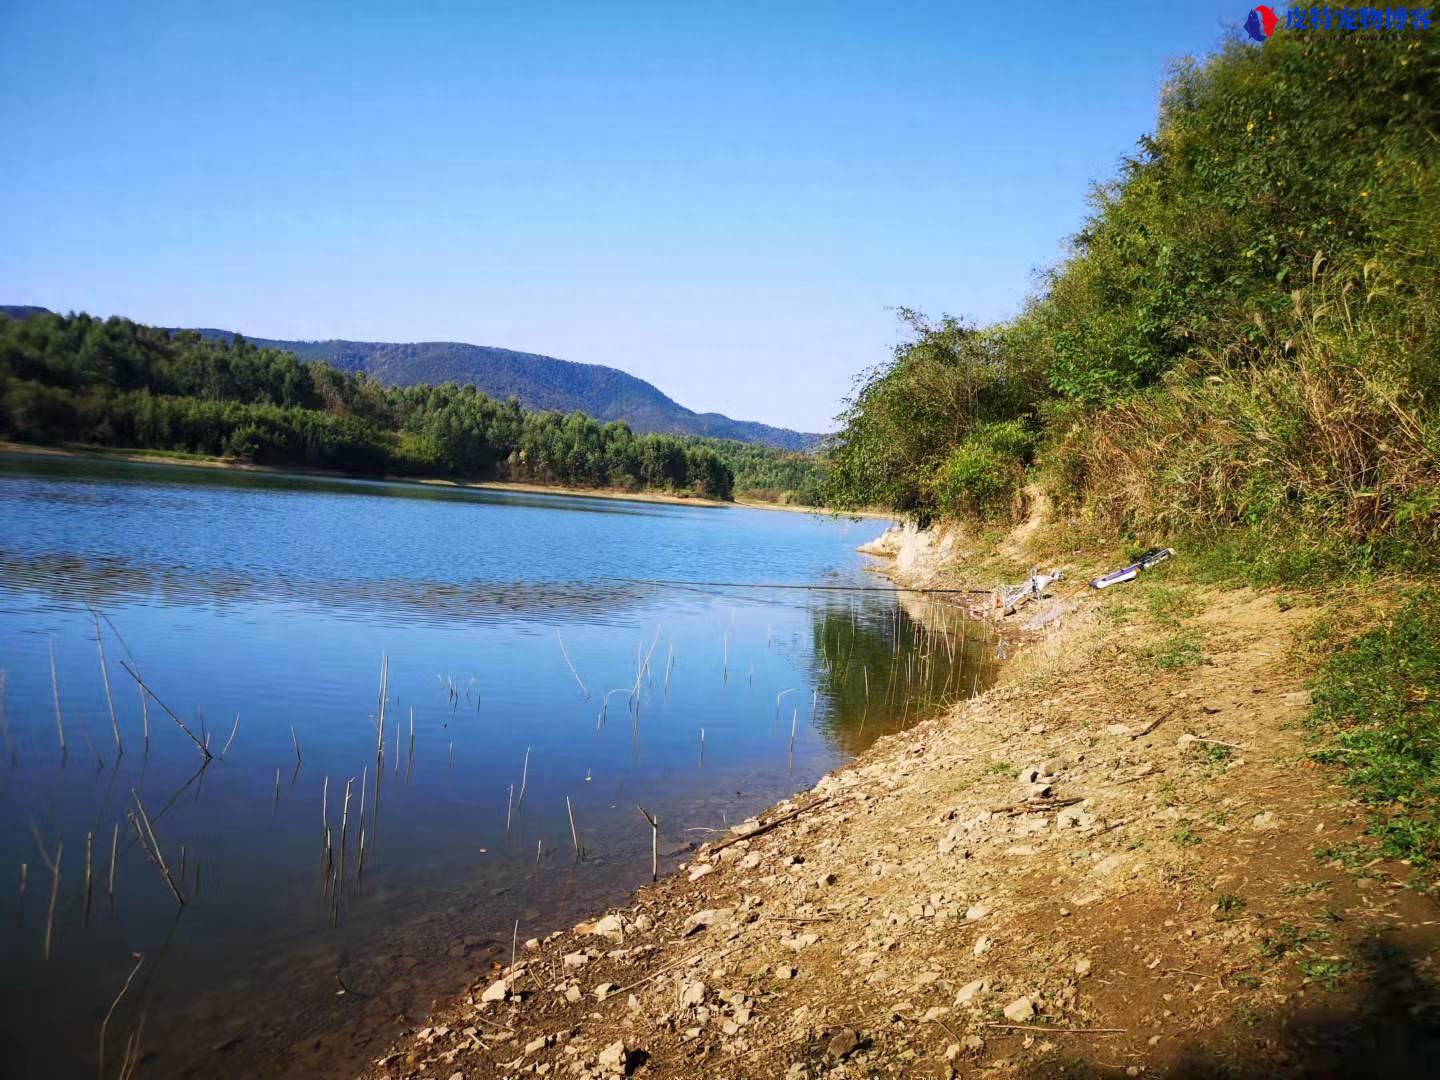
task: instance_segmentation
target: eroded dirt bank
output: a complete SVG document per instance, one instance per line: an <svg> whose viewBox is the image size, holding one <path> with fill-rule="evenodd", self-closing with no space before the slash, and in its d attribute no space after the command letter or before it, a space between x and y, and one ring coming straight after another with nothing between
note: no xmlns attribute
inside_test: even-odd
<svg viewBox="0 0 1440 1080"><path fill-rule="evenodd" d="M1434 981L1440 910L1407 886L1407 867L1355 859L1346 844L1360 829L1354 805L1304 754L1305 668L1295 649L1314 613L1253 592L1177 591L1169 602L1140 606L1141 585L1093 595L1068 584L1057 590L1063 617L1028 635L991 691L878 744L850 767L699 850L683 872L639 893L631 906L520 946L515 967L477 973L470 993L437 1009L374 1065L370 1077L736 1077L1272 1075L1417 1076L1438 1051ZM895 573L911 584L963 575L960 542L894 537Z"/></svg>

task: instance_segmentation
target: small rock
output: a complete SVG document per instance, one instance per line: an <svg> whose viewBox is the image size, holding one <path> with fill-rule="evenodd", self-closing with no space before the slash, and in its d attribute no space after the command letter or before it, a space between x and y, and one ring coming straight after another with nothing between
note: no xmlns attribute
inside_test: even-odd
<svg viewBox="0 0 1440 1080"><path fill-rule="evenodd" d="M592 992L594 997L598 1000L603 1001L617 988L615 983L605 982L596 986Z"/></svg>
<svg viewBox="0 0 1440 1080"><path fill-rule="evenodd" d="M683 1005L696 1006L703 1004L706 996L706 988L703 982L695 981L686 985L682 992L681 1001Z"/></svg>
<svg viewBox="0 0 1440 1080"><path fill-rule="evenodd" d="M973 955L979 957L989 952L993 945L993 939L987 936L982 936L977 939L973 949Z"/></svg>
<svg viewBox="0 0 1440 1080"><path fill-rule="evenodd" d="M827 1051L830 1056L838 1060L843 1059L853 1052L859 1044L859 1035L852 1029L847 1027L842 1029L832 1037L827 1047Z"/></svg>
<svg viewBox="0 0 1440 1080"><path fill-rule="evenodd" d="M610 914L592 924L589 928L589 933L618 939L623 936L623 925L618 915Z"/></svg>
<svg viewBox="0 0 1440 1080"><path fill-rule="evenodd" d="M972 1053L979 1053L983 1051L985 1046L985 1042L983 1038L977 1035L972 1034L964 1037L961 1044L964 1049Z"/></svg>
<svg viewBox="0 0 1440 1080"><path fill-rule="evenodd" d="M780 980L790 980L796 977L798 973L796 968L792 965L786 964L780 964L775 966L775 977Z"/></svg>
<svg viewBox="0 0 1440 1080"><path fill-rule="evenodd" d="M970 906L965 913L965 917L967 921L975 921L985 917L992 912L992 907L988 903L980 902Z"/></svg>
<svg viewBox="0 0 1440 1080"><path fill-rule="evenodd" d="M548 1037L542 1036L527 1042L524 1051L526 1055L534 1054L543 1049L548 1045Z"/></svg>
<svg viewBox="0 0 1440 1080"><path fill-rule="evenodd" d="M571 986L565 992L565 997L567 1001L573 1004L579 1002L582 998L582 993L578 986Z"/></svg>
<svg viewBox="0 0 1440 1080"><path fill-rule="evenodd" d="M688 876L689 882L696 882L714 872L714 866L709 864L703 864L692 869Z"/></svg>
<svg viewBox="0 0 1440 1080"><path fill-rule="evenodd" d="M1025 996L1015 1000L1005 1007L1003 1011L1005 1017L1015 1023L1022 1023L1027 1022L1035 1016L1036 1010L1034 1005L1029 997Z"/></svg>
<svg viewBox="0 0 1440 1080"><path fill-rule="evenodd" d="M1080 958L1075 962L1074 969L1076 976L1083 977L1087 975L1091 972L1092 963L1089 958Z"/></svg>
<svg viewBox="0 0 1440 1080"><path fill-rule="evenodd" d="M984 979L978 979L962 987L956 996L955 1003L959 1005L968 1003L981 994L988 990L988 981Z"/></svg>
<svg viewBox="0 0 1440 1080"><path fill-rule="evenodd" d="M949 1015L951 1009L941 1006L935 1006L926 1010L921 1019L922 1022L932 1022Z"/></svg>
<svg viewBox="0 0 1440 1080"><path fill-rule="evenodd" d="M569 969L578 969L588 964L590 958L585 952L573 952L562 956L562 966Z"/></svg>
<svg viewBox="0 0 1440 1080"><path fill-rule="evenodd" d="M733 908L723 909L705 909L694 913L686 919L682 931L683 936L688 936L703 928L707 928L728 918L733 912Z"/></svg>
<svg viewBox="0 0 1440 1080"><path fill-rule="evenodd" d="M509 983L507 979L502 978L488 986L481 996L481 1003L489 1003L503 1001L509 996Z"/></svg>
<svg viewBox="0 0 1440 1080"><path fill-rule="evenodd" d="M1256 831L1272 831L1278 829L1281 824L1280 818L1271 811L1265 811L1253 817L1250 824L1251 828Z"/></svg>
<svg viewBox="0 0 1440 1080"><path fill-rule="evenodd" d="M611 1071L618 1069L624 1069L628 1060L628 1050L622 1040L617 1040L604 1048L598 1056L598 1063L601 1067Z"/></svg>

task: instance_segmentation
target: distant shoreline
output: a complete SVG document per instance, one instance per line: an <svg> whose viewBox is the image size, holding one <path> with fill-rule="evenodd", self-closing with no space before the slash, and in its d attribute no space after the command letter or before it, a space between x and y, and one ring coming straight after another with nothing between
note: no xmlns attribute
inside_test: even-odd
<svg viewBox="0 0 1440 1080"><path fill-rule="evenodd" d="M109 460L269 474L374 479L427 486L597 498L613 500L720 508L735 507L792 512L825 513L824 509L742 499L732 502L661 492L631 492L616 488L582 488L570 486L496 481L472 482L442 479L388 475L377 477L341 471L300 466L266 466L228 460L216 457L134 449L66 445L54 446L0 441L0 454ZM888 519L894 515L862 510L849 516Z"/></svg>

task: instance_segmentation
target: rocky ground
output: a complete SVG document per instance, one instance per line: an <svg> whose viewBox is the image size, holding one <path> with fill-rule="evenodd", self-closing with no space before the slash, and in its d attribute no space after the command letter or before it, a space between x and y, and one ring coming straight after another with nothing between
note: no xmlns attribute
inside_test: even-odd
<svg viewBox="0 0 1440 1080"><path fill-rule="evenodd" d="M1409 870L1360 855L1358 811L1304 753L1305 666L1296 648L1314 612L1252 592L1155 591L1143 582L1098 594L1070 589L1042 620L1025 611L1010 621L1034 624L991 691L880 743L850 767L700 849L680 873L638 893L631 906L520 946L514 965L478 973L472 989L403 1037L367 1074L370 1078L607 1077L1137 1076L1411 1075L1438 1053L1435 958L1440 926L1436 903L1408 887ZM934 576L942 560L901 555L901 573Z"/></svg>

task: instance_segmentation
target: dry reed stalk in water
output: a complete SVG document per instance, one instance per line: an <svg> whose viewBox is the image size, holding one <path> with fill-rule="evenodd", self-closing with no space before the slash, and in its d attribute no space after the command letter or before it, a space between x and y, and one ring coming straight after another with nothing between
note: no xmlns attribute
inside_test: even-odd
<svg viewBox="0 0 1440 1080"><path fill-rule="evenodd" d="M568 666L584 694L585 699L589 699L591 694L576 670L565 649L562 637L557 629L556 635L562 654Z"/></svg>
<svg viewBox="0 0 1440 1080"><path fill-rule="evenodd" d="M409 754L413 758L414 744L414 710L412 705L409 709Z"/></svg>
<svg viewBox="0 0 1440 1080"><path fill-rule="evenodd" d="M98 616L94 616L94 621L98 654L103 686L109 715L112 725L112 729L116 745L117 757L123 756L123 748L113 701L103 646L103 639Z"/></svg>
<svg viewBox="0 0 1440 1080"><path fill-rule="evenodd" d="M57 844L56 856L50 867L52 874L52 886L48 908L46 928L44 937L43 954L44 959L48 960L50 956L53 933L54 916L59 892L61 859L63 855L63 841Z"/></svg>
<svg viewBox="0 0 1440 1080"><path fill-rule="evenodd" d="M705 745L705 732L703 726L699 730L699 761L702 766L703 764Z"/></svg>
<svg viewBox="0 0 1440 1080"><path fill-rule="evenodd" d="M795 687L787 687L775 696L775 719L780 720L780 698L787 696L785 695L795 693Z"/></svg>
<svg viewBox="0 0 1440 1080"><path fill-rule="evenodd" d="M145 833L141 838L152 858L156 864L180 907L184 907L185 901L165 861L148 816L136 791L132 787L132 796L139 814L139 821L144 824ZM134 827L139 834L139 824Z"/></svg>
<svg viewBox="0 0 1440 1080"><path fill-rule="evenodd" d="M652 832L652 882L658 881L658 820L637 804L637 809L649 824Z"/></svg>
<svg viewBox="0 0 1440 1080"><path fill-rule="evenodd" d="M0 737L4 740L6 754L12 764L17 763L18 759L15 753L11 739L5 714L5 702L4 698L6 679L6 673L4 669L0 669Z"/></svg>
<svg viewBox="0 0 1440 1080"><path fill-rule="evenodd" d="M82 736L97 761L97 769L103 770L105 766L103 759L88 733L88 729L82 724L81 728Z"/></svg>
<svg viewBox="0 0 1440 1080"><path fill-rule="evenodd" d="M512 815L512 808L514 792L514 784L508 786L507 801L506 834L509 835L511 827Z"/></svg>
<svg viewBox="0 0 1440 1080"><path fill-rule="evenodd" d="M347 780L342 805L341 844L332 900L332 925L338 925L339 906L345 870L345 862L348 845L348 817L353 781L353 777Z"/></svg>
<svg viewBox="0 0 1440 1080"><path fill-rule="evenodd" d="M578 834L573 814L570 797L566 795L567 813L572 834L572 842L574 846L577 861L582 857L581 847L578 840Z"/></svg>
<svg viewBox="0 0 1440 1080"><path fill-rule="evenodd" d="M361 824L362 830L365 817L366 788L368 777L368 765L362 768L362 773L360 793L360 799L358 815L358 820Z"/></svg>
<svg viewBox="0 0 1440 1080"><path fill-rule="evenodd" d="M52 692L54 704L54 710L59 744L62 754L62 760L68 756L62 718L58 686L58 679L52 640L49 644L49 655L52 680Z"/></svg>
<svg viewBox="0 0 1440 1080"><path fill-rule="evenodd" d="M292 723L290 730L292 737L292 743L296 754L297 765L303 762L301 751L298 743L298 739L294 725Z"/></svg>
<svg viewBox="0 0 1440 1080"><path fill-rule="evenodd" d="M511 975L515 971L518 936L518 920L516 920L512 929L512 944L511 963L509 972Z"/></svg>
<svg viewBox="0 0 1440 1080"><path fill-rule="evenodd" d="M229 749L238 730L238 725L240 721L240 714L237 712L231 732L221 752L220 757L223 760Z"/></svg>
<svg viewBox="0 0 1440 1080"><path fill-rule="evenodd" d="M363 874L363 870L365 849L365 834L364 819L362 814L358 841L358 853L357 860L356 881L359 882Z"/></svg>
<svg viewBox="0 0 1440 1080"><path fill-rule="evenodd" d="M528 765L531 748L527 747L524 757L522 772L522 779L518 798L516 802L516 809L519 810L523 804L528 778Z"/></svg>
<svg viewBox="0 0 1440 1080"><path fill-rule="evenodd" d="M383 771L384 730L388 691L388 656L382 654L379 695L377 713L376 779L372 815L378 820L372 823L372 829L378 821L381 776Z"/></svg>
<svg viewBox="0 0 1440 1080"><path fill-rule="evenodd" d="M281 771L278 766L275 771L274 788L272 807L272 813L278 810L278 805L280 793L280 779Z"/></svg>
<svg viewBox="0 0 1440 1080"><path fill-rule="evenodd" d="M127 977L119 992L108 1009L100 1028L98 1062L98 1075L102 1080L105 1076L105 1057L106 1035L108 1025L120 1001L128 990L134 978L143 963L143 954L135 953L136 964Z"/></svg>
<svg viewBox="0 0 1440 1080"><path fill-rule="evenodd" d="M141 688L143 692L156 702L162 709L191 740L202 753L207 761L212 757L208 749L201 740L197 738L177 715L165 705L141 679L138 673L122 660L122 666ZM146 737L148 748L148 725Z"/></svg>
<svg viewBox="0 0 1440 1080"><path fill-rule="evenodd" d="M93 832L87 832L83 882L83 925L88 928L92 903L93 873Z"/></svg>
<svg viewBox="0 0 1440 1080"><path fill-rule="evenodd" d="M118 849L118 838L119 826L117 821L113 826L112 837L112 848L110 857L107 887L107 894L109 902L113 905L114 894L116 861Z"/></svg>

